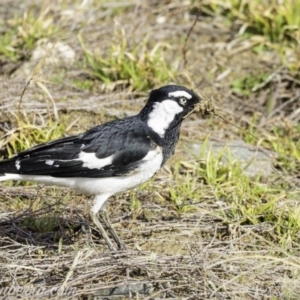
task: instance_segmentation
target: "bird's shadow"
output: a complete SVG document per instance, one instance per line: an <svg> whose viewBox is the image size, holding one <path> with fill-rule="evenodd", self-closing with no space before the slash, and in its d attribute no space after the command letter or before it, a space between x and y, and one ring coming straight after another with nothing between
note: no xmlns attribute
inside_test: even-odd
<svg viewBox="0 0 300 300"><path fill-rule="evenodd" d="M66 212L65 214L61 212L58 214L54 207L56 204L52 206L34 211L30 208L22 212L11 214L9 213L0 219L0 246L5 246L6 241L14 241L21 244L40 246L46 246L51 248L55 248L59 247L59 244L69 245L74 244L78 238L78 235L82 234L82 228L89 228L89 221L78 212L70 214Z"/></svg>
<svg viewBox="0 0 300 300"><path fill-rule="evenodd" d="M63 245L65 246L77 244L82 245L82 244L95 245L99 249L106 249L107 247L104 240L99 231L94 225L81 200L81 195L70 193L65 194L65 191L56 189L54 194L53 189L48 189L40 185L38 190L34 187L25 187L21 186L12 188L8 187L0 191L0 203L4 203L0 208L0 247L10 245L15 243L22 245L42 246L53 250L58 249ZM76 198L76 205L68 205L68 200ZM20 211L18 205L19 201L22 208L25 200L27 208ZM84 197L85 202L91 200ZM16 194L20 201L15 200ZM10 204L14 201L14 205Z"/></svg>
<svg viewBox="0 0 300 300"><path fill-rule="evenodd" d="M25 187L24 186L11 188L9 187L2 190L2 194L0 200L8 205L3 205L4 210L0 211L0 246L4 246L13 242L20 244L39 246L44 246L48 248L56 249L63 245L72 245L80 240L85 240L87 236L92 234L96 236L95 241L100 240L98 231L92 230L90 217L84 210L67 204L69 198L74 197L72 193L66 193L62 190L55 190L44 188L44 186L34 187ZM23 201L27 201L28 207L20 211L15 205L9 206L10 201L19 202L14 200L17 195L23 208ZM6 211L11 207L11 212Z"/></svg>

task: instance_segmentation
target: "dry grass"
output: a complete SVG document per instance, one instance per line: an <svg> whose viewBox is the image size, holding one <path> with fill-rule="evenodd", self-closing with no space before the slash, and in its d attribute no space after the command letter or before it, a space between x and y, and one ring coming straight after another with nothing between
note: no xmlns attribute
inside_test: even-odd
<svg viewBox="0 0 300 300"><path fill-rule="evenodd" d="M61 292L67 300L83 296L90 297L118 296L126 298L135 297L138 291L140 299L149 299L153 297L186 297L210 299L275 299L285 295L290 295L288 299L295 299L300 291L299 281L295 279L295 273L299 273L300 266L298 260L295 256L263 236L273 231L270 225L244 226L231 226L223 225L221 220L213 217L205 210L216 211L216 206L213 201L207 200L194 206L197 212L184 214L180 217L175 213L170 217L170 207L166 206L160 207L151 201L144 203L144 210L152 211L153 219L149 221L144 217L134 220L129 217L127 213L113 214L113 221L122 218L117 227L130 250L116 253L108 252L102 242L97 245L99 237L66 232L66 228L78 224L80 217L71 217L74 213L67 212L71 209L67 206L60 210L61 221L57 222L61 227L52 233L31 232L30 236L20 220L26 218L26 213L14 220L7 214L9 222L1 225L1 276L2 287L11 287L10 282L19 282L24 289L36 294L41 286L54 294ZM40 218L41 211L35 211L35 219ZM83 212L77 206L79 216ZM42 213L47 215L47 208ZM56 239L51 240L56 233ZM33 196L28 192L27 197Z"/></svg>

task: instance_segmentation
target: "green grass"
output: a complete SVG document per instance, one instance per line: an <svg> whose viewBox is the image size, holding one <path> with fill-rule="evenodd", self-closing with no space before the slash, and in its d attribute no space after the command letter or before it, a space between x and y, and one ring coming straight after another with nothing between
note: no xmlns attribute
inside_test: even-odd
<svg viewBox="0 0 300 300"><path fill-rule="evenodd" d="M72 82L78 89L83 90L93 90L93 89L95 85L95 81L93 80L87 79L83 80L75 78L72 81Z"/></svg>
<svg viewBox="0 0 300 300"><path fill-rule="evenodd" d="M143 211L141 202L137 196L137 194L136 193L132 191L130 194L130 209L132 213L132 218L135 219L136 219L138 215L140 215L142 211Z"/></svg>
<svg viewBox="0 0 300 300"><path fill-rule="evenodd" d="M258 73L254 74L248 74L245 76L239 79L234 80L232 83L232 90L238 94L248 96L253 93L253 89L257 86L262 83L268 78L269 74L261 73Z"/></svg>
<svg viewBox="0 0 300 300"><path fill-rule="evenodd" d="M297 125L292 127L288 126L286 128L274 126L270 133L265 137L263 141L263 145L267 148L271 149L277 153L278 157L278 167L290 173L296 173L300 172L300 142L299 138L300 134L300 129L299 125Z"/></svg>
<svg viewBox="0 0 300 300"><path fill-rule="evenodd" d="M193 176L190 172L186 172L183 177L179 168L183 165L177 161L174 168L174 181L179 184L169 186L169 199L174 205L176 210L180 213L185 213L190 212L195 210L195 207L193 205L194 199L201 199L202 195L201 190L197 190L197 177ZM185 166L189 165L187 162Z"/></svg>
<svg viewBox="0 0 300 300"><path fill-rule="evenodd" d="M22 221L21 226L24 228L33 232L45 233L54 231L54 229L58 226L59 220L59 215L56 216L52 214L47 214L40 217L30 216L25 217Z"/></svg>
<svg viewBox="0 0 300 300"><path fill-rule="evenodd" d="M70 202L70 193L62 192L54 188L50 190L44 192L48 194L41 194L36 197L34 201L31 201L34 199L24 199L20 198L12 205L11 209L18 210L24 209L26 208L28 210L20 224L22 228L25 228L30 231L34 233L43 233L58 232L62 226L69 225L63 220L62 213L66 203ZM29 211L28 207L30 207Z"/></svg>
<svg viewBox="0 0 300 300"><path fill-rule="evenodd" d="M269 50L273 50L277 51L281 58L282 63L284 63L294 75L299 76L300 64L299 56L300 38L300 2L293 0L279 1L281 0L228 0L224 1L220 0L209 0L201 3L201 5L194 1L196 7L195 11L199 10L203 13L214 16L219 15L224 16L230 26L234 23L239 25L242 34L245 39L260 35L261 39L259 46L256 42L252 49Z"/></svg>
<svg viewBox="0 0 300 300"><path fill-rule="evenodd" d="M42 8L37 12L33 6L29 10L24 12L23 16L16 16L12 19L10 19L8 24L4 24L7 28L4 34L0 36L0 60L6 61L4 60L16 61L22 59L28 59L31 51L35 46L38 40L49 37L53 36L58 30L54 23L54 20L47 8Z"/></svg>
<svg viewBox="0 0 300 300"><path fill-rule="evenodd" d="M208 12L225 16L231 21L240 20L246 22L247 25L245 29L245 34L257 35L261 35L267 38L272 43L290 42L298 44L297 38L296 37L299 32L300 22L300 2L292 0L281 1L273 0L252 0L254 1L246 0L228 0L224 1L218 0L210 0L205 3L203 9Z"/></svg>
<svg viewBox="0 0 300 300"><path fill-rule="evenodd" d="M291 241L300 242L300 237L298 233L300 230L299 209L295 209L295 205L300 193L295 191L292 187L287 185L283 188L282 183L271 179L266 183L261 180L260 175L255 178L250 178L245 175L241 166L232 156L227 148L215 155L210 148L209 150L205 142L198 158L194 161L184 162L177 162L174 167L173 178L174 184L168 187L169 194L165 199L172 202L175 209L181 213L186 213L196 209L196 203L204 200L206 195L214 198L216 203L222 203L228 208L224 209L222 208L209 212L209 213L222 220L224 224L239 226L250 225L267 225L272 227L271 233L269 238L274 239L283 246L286 247L290 245Z"/></svg>
<svg viewBox="0 0 300 300"><path fill-rule="evenodd" d="M264 210L264 212L262 220L270 221L274 224L276 233L281 243L287 245L292 241L300 241L299 232L299 211L297 204L300 194L293 181L293 176L300 173L300 143L299 139L300 133L300 129L299 125L292 125L287 120L282 122L277 121L278 125L272 127L267 130L263 130L259 128L259 118L253 118L250 130L259 140L259 144L265 148L271 150L274 154L275 178L270 179L269 187L266 191L264 198L267 202L258 209L251 207L251 215L253 211L255 216L259 210ZM256 145L258 141L253 139L243 132L242 134L249 143ZM240 210L246 211L248 216L249 209L246 206L240 205ZM276 176L276 169L278 173Z"/></svg>
<svg viewBox="0 0 300 300"><path fill-rule="evenodd" d="M7 156L10 157L19 152L30 148L38 144L49 142L51 140L64 136L66 132L66 129L64 121L54 121L50 118L46 120L42 120L42 124L38 124L37 120L32 120L32 116L29 117L25 112L21 117L13 116L15 119L16 125L13 130L10 131L5 134L2 140L2 147L6 146ZM37 118L39 116L34 116Z"/></svg>
<svg viewBox="0 0 300 300"><path fill-rule="evenodd" d="M16 123L13 130L9 131L2 137L0 141L1 148L5 147L6 152L5 157L0 158L0 159L12 157L15 154L28 149L34 146L41 144L46 143L52 140L60 138L65 136L66 132L66 120L54 121L51 118L47 119L42 119L42 125L34 118L39 118L39 121L41 121L40 116L36 116L34 117L23 114L18 117L12 115L12 121ZM32 185L32 182L22 181L9 181L5 182L5 186L25 186Z"/></svg>
<svg viewBox="0 0 300 300"><path fill-rule="evenodd" d="M6 153L4 158L8 158L20 152L28 149L36 145L49 142L50 141L59 138L64 137L66 133L66 124L62 119L60 122L54 121L50 118L46 120L43 120L43 124L38 124L37 120L32 120L32 116L29 116L24 113L19 117L13 116L12 120L15 118L16 125L13 130L7 132L0 141L1 148L5 147ZM7 186L29 186L33 184L32 182L22 181L8 181L4 184Z"/></svg>
<svg viewBox="0 0 300 300"><path fill-rule="evenodd" d="M266 129L261 129L259 124L260 120L259 115L254 115L249 126L245 131L241 131L241 137L248 143L254 145L258 143L266 149L268 149L274 152L276 156L276 167L286 173L293 174L297 174L300 170L300 142L299 138L300 134L300 126L297 124L292 124L287 120L277 121L278 125L273 125ZM252 134L250 136L248 132ZM255 139L252 135L256 137Z"/></svg>
<svg viewBox="0 0 300 300"><path fill-rule="evenodd" d="M156 85L161 85L174 80L176 71L166 62L164 52L170 46L166 43L158 43L152 47L150 46L147 38L133 46L129 46L124 31L120 35L116 35L115 39L112 43L109 50L110 56L102 56L94 51L89 50L80 36L79 35L79 40L84 51L87 65L91 70L94 76L108 87L115 87L119 85L125 86L132 90L141 91L148 91Z"/></svg>

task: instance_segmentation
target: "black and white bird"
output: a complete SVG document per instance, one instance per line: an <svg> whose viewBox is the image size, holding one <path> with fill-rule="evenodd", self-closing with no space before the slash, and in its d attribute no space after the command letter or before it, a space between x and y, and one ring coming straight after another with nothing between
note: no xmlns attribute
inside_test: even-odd
<svg viewBox="0 0 300 300"><path fill-rule="evenodd" d="M180 127L183 120L201 99L196 93L182 86L168 85L152 91L146 104L139 114L110 122L94 127L84 133L74 136L66 137L36 146L20 153L9 159L0 161L0 181L12 180L33 181L53 185L59 185L82 191L82 192L95 195L95 199L91 208L91 216L94 223L98 228L110 249L115 251L115 247L100 222L98 216L104 223L120 249L126 249L110 223L106 213L106 205L108 198L119 192L125 191L149 180L164 164L173 153L180 134Z"/></svg>

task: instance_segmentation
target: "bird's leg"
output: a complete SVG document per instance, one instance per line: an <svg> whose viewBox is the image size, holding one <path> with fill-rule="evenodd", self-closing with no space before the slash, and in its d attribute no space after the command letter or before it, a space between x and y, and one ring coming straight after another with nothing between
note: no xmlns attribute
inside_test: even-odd
<svg viewBox="0 0 300 300"><path fill-rule="evenodd" d="M100 231L110 249L115 251L115 248L104 229L99 220L97 216L99 211L99 216L100 218L105 224L110 233L114 240L117 244L120 250L121 249L126 249L124 245L121 241L115 230L113 228L107 216L106 209L106 203L107 199L112 195L108 194L101 194L96 196L93 205L91 209L91 213L93 221Z"/></svg>
<svg viewBox="0 0 300 300"><path fill-rule="evenodd" d="M115 247L112 242L109 238L103 227L100 222L96 213L91 212L91 217L94 224L96 225L104 239L105 239L106 243L111 251L115 251L116 250Z"/></svg>
<svg viewBox="0 0 300 300"><path fill-rule="evenodd" d="M101 218L107 227L112 236L114 240L117 244L120 250L126 250L126 248L125 246L112 226L108 218L106 210L104 209L99 212Z"/></svg>

